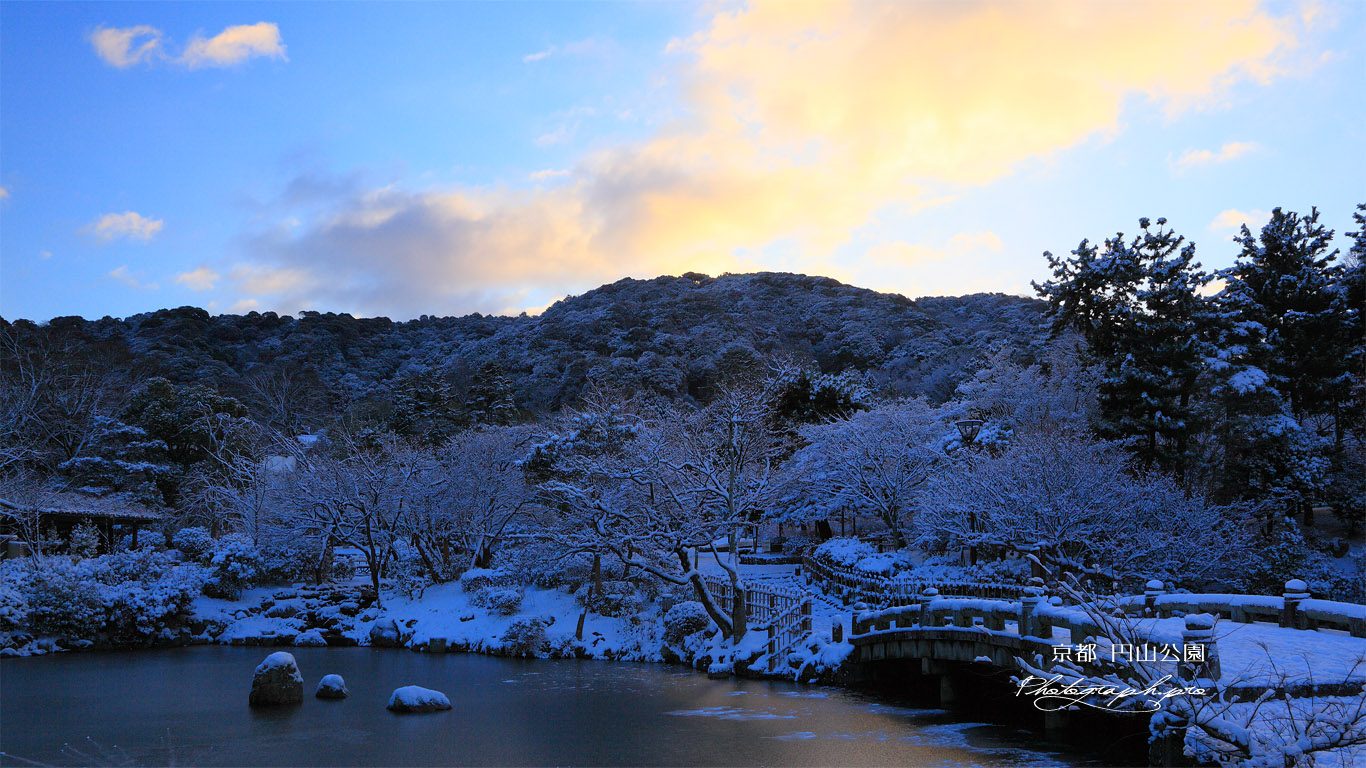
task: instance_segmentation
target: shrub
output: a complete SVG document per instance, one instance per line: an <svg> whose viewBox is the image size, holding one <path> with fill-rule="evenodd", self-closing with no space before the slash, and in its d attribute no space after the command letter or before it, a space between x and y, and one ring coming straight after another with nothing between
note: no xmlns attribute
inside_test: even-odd
<svg viewBox="0 0 1366 768"><path fill-rule="evenodd" d="M180 530L172 537L172 543L174 547L188 558L194 560L201 560L207 557L214 546L214 541L210 535L208 530L202 527L187 527Z"/></svg>
<svg viewBox="0 0 1366 768"><path fill-rule="evenodd" d="M27 597L29 582L27 570L12 561L0 561L0 631L18 630L27 626L29 609Z"/></svg>
<svg viewBox="0 0 1366 768"><path fill-rule="evenodd" d="M616 617L631 615L643 609L645 602L630 582L603 580L601 593L593 592L593 586L591 582L580 587L575 593L577 601L595 613L603 616Z"/></svg>
<svg viewBox="0 0 1366 768"><path fill-rule="evenodd" d="M510 575L497 570L477 568L473 568L464 572L459 579L463 591L467 593L474 593L497 586L508 586L515 581Z"/></svg>
<svg viewBox="0 0 1366 768"><path fill-rule="evenodd" d="M492 612L500 615L509 616L514 614L520 609L522 598L521 592L517 589L502 587L490 587L476 591L470 600L476 606L487 608Z"/></svg>
<svg viewBox="0 0 1366 768"><path fill-rule="evenodd" d="M209 566L212 572L202 589L207 596L234 600L240 597L241 591L258 580L261 572L261 562L260 553L252 542L244 536L234 534L219 539L215 544Z"/></svg>
<svg viewBox="0 0 1366 768"><path fill-rule="evenodd" d="M318 543L296 535L272 538L259 547L260 572L256 578L257 584L283 584L314 579L318 575L314 567L318 560ZM327 577L329 569L324 569L323 577Z"/></svg>
<svg viewBox="0 0 1366 768"><path fill-rule="evenodd" d="M93 557L97 555L100 547L100 534L98 528L92 523L87 521L79 524L73 528L70 540L70 551L81 557Z"/></svg>
<svg viewBox="0 0 1366 768"><path fill-rule="evenodd" d="M688 636L707 629L711 624L711 619L702 604L697 601L686 601L676 605L666 613L663 620L665 640L672 645L678 645Z"/></svg>
<svg viewBox="0 0 1366 768"><path fill-rule="evenodd" d="M54 557L43 571L34 575L28 602L30 607L27 619L29 627L35 634L75 639L86 639L96 636L104 626L105 613L97 582L81 578L68 561Z"/></svg>
<svg viewBox="0 0 1366 768"><path fill-rule="evenodd" d="M547 654L549 650L549 644L546 638L545 629L548 623L540 618L522 618L511 623L503 635L502 640L508 653L513 656L524 657L533 657Z"/></svg>
<svg viewBox="0 0 1366 768"><path fill-rule="evenodd" d="M93 558L47 557L4 565L0 589L0 629L26 628L35 634L78 640L105 640L117 643L138 642L168 629L178 628L190 615L192 601L199 592L207 572L202 566L178 564L175 554L147 549L132 551L121 551Z"/></svg>
<svg viewBox="0 0 1366 768"><path fill-rule="evenodd" d="M395 583L395 588L409 599L420 598L432 581L427 575L425 567L420 558L411 556L396 561L389 569Z"/></svg>

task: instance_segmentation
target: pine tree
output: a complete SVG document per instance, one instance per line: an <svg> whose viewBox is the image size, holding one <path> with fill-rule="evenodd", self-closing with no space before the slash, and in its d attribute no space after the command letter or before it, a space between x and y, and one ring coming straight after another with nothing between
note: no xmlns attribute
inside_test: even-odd
<svg viewBox="0 0 1366 768"><path fill-rule="evenodd" d="M466 412L473 423L483 425L508 425L516 419L516 406L512 393L511 383L500 365L495 362L489 362L482 365L473 378L465 402Z"/></svg>
<svg viewBox="0 0 1366 768"><path fill-rule="evenodd" d="M422 444L439 445L454 436L464 424L464 419L450 385L440 371L426 370L405 375L394 384L393 409L390 420L392 429L399 435Z"/></svg>
<svg viewBox="0 0 1366 768"><path fill-rule="evenodd" d="M1305 217L1277 208L1257 237L1244 225L1236 241L1242 248L1235 265L1218 273L1226 286L1217 297L1222 327L1220 351L1211 367L1213 395L1220 400L1222 420L1218 428L1222 449L1220 486L1225 497L1272 499L1276 511L1294 512L1321 499L1330 466L1330 446L1308 424L1338 424L1346 402L1345 369L1335 288L1343 269L1333 263L1337 252L1329 250L1333 233L1318 223L1318 210Z"/></svg>
<svg viewBox="0 0 1366 768"><path fill-rule="evenodd" d="M1334 233L1320 224L1317 208L1305 217L1276 208L1258 236L1253 236L1245 224L1235 241L1243 247L1234 266L1218 273L1225 284L1222 303L1237 313L1241 321L1258 323L1265 328L1269 354L1265 371L1289 402L1291 412L1298 418L1335 411L1337 400L1333 383L1344 373L1342 356L1331 342L1337 336L1338 320L1334 315L1334 287L1342 268L1334 263L1338 252L1329 250Z"/></svg>
<svg viewBox="0 0 1366 768"><path fill-rule="evenodd" d="M1211 280L1195 260L1195 246L1165 227L1166 219L1139 219L1141 233L1128 241L1122 233L1104 241L1100 248L1084 239L1068 260L1045 252L1055 279L1033 286L1048 303L1056 334L1070 328L1080 332L1105 369L1099 388L1100 434L1124 443L1143 468L1160 468L1183 476L1189 468L1192 437L1197 431L1195 397L1211 323L1209 303L1199 292Z"/></svg>

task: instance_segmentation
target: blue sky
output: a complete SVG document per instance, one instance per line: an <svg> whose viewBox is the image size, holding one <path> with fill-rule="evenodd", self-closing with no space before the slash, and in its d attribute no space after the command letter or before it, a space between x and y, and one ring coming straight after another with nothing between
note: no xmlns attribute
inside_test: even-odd
<svg viewBox="0 0 1366 768"><path fill-rule="evenodd" d="M858 285L915 296L994 291L1029 294L1028 280L1044 277L1043 252L1133 229L1139 216L1167 216L1211 268L1230 263L1235 222L1258 223L1272 207L1320 208L1329 226L1345 233L1354 204L1366 201L1365 8L1359 3L799 3L93 4L5 2L0 17L0 315L44 320L57 315L118 316L188 304L219 312L320 310L391 316L529 311L624 276L767 269L826 274Z"/></svg>

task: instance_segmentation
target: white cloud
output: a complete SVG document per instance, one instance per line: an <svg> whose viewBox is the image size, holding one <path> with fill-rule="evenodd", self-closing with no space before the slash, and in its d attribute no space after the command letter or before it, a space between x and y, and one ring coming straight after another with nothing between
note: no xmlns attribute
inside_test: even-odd
<svg viewBox="0 0 1366 768"><path fill-rule="evenodd" d="M1187 4L1155 3L799 3L758 1L719 9L694 37L672 43L685 102L666 126L640 141L601 147L576 157L564 182L515 188L459 186L412 191L394 188L351 192L321 208L279 211L303 220L293 230L266 225L247 241L258 281L278 273L277 291L241 289L276 309L322 306L373 315L455 311L496 311L522 300L528 307L617 277L803 267L826 260L889 207L903 212L931 204L926 184L984 185L1011 173L1025 160L1044 158L1095 137L1110 137L1123 129L1126 104L1151 104L1173 117L1249 81L1260 84L1285 75L1287 54L1314 56L1295 38L1298 20L1272 14L1252 0ZM976 231L929 251L913 244L882 254L892 262L950 252L931 264L998 287L1007 278L981 269L985 255L1004 251L998 237ZM542 144L571 136L574 114L563 113L543 128ZM889 290L906 284L880 278L859 283ZM908 268L897 281L916 278Z"/></svg>
<svg viewBox="0 0 1366 768"><path fill-rule="evenodd" d="M1236 141L1224 144L1218 151L1203 149L1198 150L1192 149L1188 150L1175 161L1175 165L1179 168L1186 168L1194 166L1227 162L1253 151L1260 149L1260 145L1255 142L1248 142Z"/></svg>
<svg viewBox="0 0 1366 768"><path fill-rule="evenodd" d="M161 54L161 46L163 34L159 29L146 25L140 25L123 28L98 27L89 37L90 42L101 59L113 67L124 69L139 63L151 60Z"/></svg>
<svg viewBox="0 0 1366 768"><path fill-rule="evenodd" d="M251 25L229 26L216 36L206 39L198 35L190 41L180 58L180 62L191 69L205 67L225 67L235 65L250 58L261 56L287 60L278 27L275 23L259 22Z"/></svg>
<svg viewBox="0 0 1366 768"><path fill-rule="evenodd" d="M1212 231L1237 230L1244 224L1248 225L1249 229L1255 231L1270 218L1270 212L1258 209L1254 209L1246 212L1236 209L1229 209L1221 212L1212 220L1208 228Z"/></svg>
<svg viewBox="0 0 1366 768"><path fill-rule="evenodd" d="M128 211L120 214L114 213L106 214L85 227L96 236L106 241L121 237L149 240L163 229L164 223L161 219L151 219L132 211Z"/></svg>
<svg viewBox="0 0 1366 768"><path fill-rule="evenodd" d="M160 286L156 283L143 283L135 276L131 272L125 264L116 268L108 273L108 277L116 280L131 288L142 290L157 290Z"/></svg>
<svg viewBox="0 0 1366 768"><path fill-rule="evenodd" d="M185 285L193 291L201 292L213 289L216 283L221 276L207 267L201 266L191 271L179 274L175 279L175 283Z"/></svg>
<svg viewBox="0 0 1366 768"><path fill-rule="evenodd" d="M6 186L0 186L0 200L5 200L10 197L10 193Z"/></svg>
<svg viewBox="0 0 1366 768"><path fill-rule="evenodd" d="M545 181L555 178L567 176L571 173L569 170L555 169L545 169L529 174L529 178L534 181Z"/></svg>
<svg viewBox="0 0 1366 768"><path fill-rule="evenodd" d="M540 51L525 55L521 59L526 63L534 63L553 56L576 56L605 57L611 55L616 49L615 43L610 40L601 38L589 38L583 40L575 41L561 45L552 45Z"/></svg>

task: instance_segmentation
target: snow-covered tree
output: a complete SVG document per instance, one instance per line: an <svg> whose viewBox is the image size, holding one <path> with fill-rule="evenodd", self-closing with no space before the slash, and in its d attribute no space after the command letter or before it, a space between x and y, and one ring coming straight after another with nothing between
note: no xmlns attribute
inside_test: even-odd
<svg viewBox="0 0 1366 768"><path fill-rule="evenodd" d="M1140 219L1140 233L1129 241L1121 234L1106 240L1100 248L1084 240L1068 260L1045 252L1055 279L1033 286L1048 303L1055 330L1074 329L1082 334L1106 370L1099 388L1101 434L1122 442L1143 467L1184 474L1189 464L1192 435L1196 432L1194 395L1206 354L1203 342L1208 326L1208 303L1199 292L1211 280L1195 260L1195 246L1165 227L1166 219Z"/></svg>
<svg viewBox="0 0 1366 768"><path fill-rule="evenodd" d="M842 421L806 426L800 433L806 444L783 468L785 497L800 500L803 505L815 504L826 513L843 508L879 517L888 528L898 548L906 547L909 531L914 529L919 489L947 459L943 447L946 428L938 411L919 399L888 404L866 412L856 413Z"/></svg>
<svg viewBox="0 0 1366 768"><path fill-rule="evenodd" d="M1108 582L1141 582L1155 575L1177 580L1236 578L1251 544L1248 517L1243 508L1215 505L1198 495L1188 495L1176 482L1156 474L1131 475L1124 454L1115 443L1096 442L1080 432L1024 434L999 456L984 455L934 475L921 492L918 524L927 535L964 545L1033 554L1050 571L1100 577Z"/></svg>
<svg viewBox="0 0 1366 768"><path fill-rule="evenodd" d="M739 639L746 632L747 614L738 567L738 539L742 530L760 519L772 498L771 465L776 445L769 418L765 391L735 389L721 392L705 410L669 409L625 417L614 410L581 415L578 422L610 425L626 421L630 426L583 430L579 433L625 437L605 446L574 440L556 440L554 472L540 486L543 501L558 514L544 532L566 553L598 553L675 585L688 586L726 636ZM736 597L731 614L727 616L708 591L693 560L707 552L729 576ZM728 556L720 556L718 542L727 541Z"/></svg>
<svg viewBox="0 0 1366 768"><path fill-rule="evenodd" d="M993 352L971 378L959 385L955 399L970 413L999 428L1009 428L1010 432L1047 432L1062 429L1084 429L1092 424L1097 414L1096 388L1101 375L1099 366L1087 362L1075 336L1062 336L1049 345L1038 362L1027 364L1017 361L1017 351L1009 345L1002 345Z"/></svg>
<svg viewBox="0 0 1366 768"><path fill-rule="evenodd" d="M462 432L433 454L431 463L424 468L425 484L432 488L432 494L412 505L401 524L422 562L435 580L445 581L472 567L488 567L491 554L501 539L515 527L532 502L531 489L519 464L531 437L527 429L503 428Z"/></svg>

